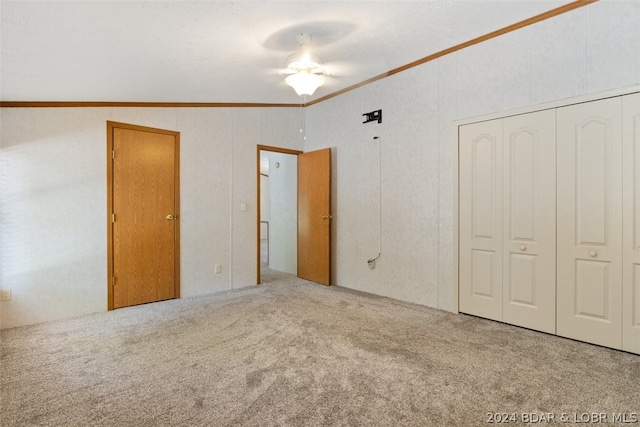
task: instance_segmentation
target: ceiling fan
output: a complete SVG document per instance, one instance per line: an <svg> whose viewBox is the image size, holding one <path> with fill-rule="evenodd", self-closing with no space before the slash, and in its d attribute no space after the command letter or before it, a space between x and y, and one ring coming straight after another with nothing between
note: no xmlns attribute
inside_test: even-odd
<svg viewBox="0 0 640 427"><path fill-rule="evenodd" d="M311 96L317 88L323 85L325 80L323 76L329 76L330 72L319 56L313 53L310 48L311 38L310 34L305 33L301 33L295 38L300 46L300 50L287 58L287 67L279 72L282 74L288 74L285 82L294 89L297 94L301 96Z"/></svg>

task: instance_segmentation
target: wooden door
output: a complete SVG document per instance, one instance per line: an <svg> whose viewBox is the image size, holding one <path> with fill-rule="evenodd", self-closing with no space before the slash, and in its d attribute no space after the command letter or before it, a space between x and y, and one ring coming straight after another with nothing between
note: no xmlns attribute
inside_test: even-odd
<svg viewBox="0 0 640 427"><path fill-rule="evenodd" d="M509 323L549 333L555 333L556 247L556 141L555 110L547 110L503 119L503 304L503 321Z"/></svg>
<svg viewBox="0 0 640 427"><path fill-rule="evenodd" d="M557 109L557 197L557 331L558 335L616 348L621 348L622 270L622 171L621 132L621 98L617 97Z"/></svg>
<svg viewBox="0 0 640 427"><path fill-rule="evenodd" d="M331 152L329 148L322 150L300 154L298 156L298 276L305 279L325 285L330 285L330 243L331 209L330 203L331 195L330 191L331 183Z"/></svg>
<svg viewBox="0 0 640 427"><path fill-rule="evenodd" d="M624 193L623 248L623 328L622 349L640 354L640 92L623 97L623 189Z"/></svg>
<svg viewBox="0 0 640 427"><path fill-rule="evenodd" d="M460 126L459 143L459 311L502 321L502 205L502 119Z"/></svg>
<svg viewBox="0 0 640 427"><path fill-rule="evenodd" d="M110 309L179 297L179 249L178 204L179 134L175 132L114 123L109 123L111 142L112 185L110 195L111 221L110 226L111 258Z"/></svg>

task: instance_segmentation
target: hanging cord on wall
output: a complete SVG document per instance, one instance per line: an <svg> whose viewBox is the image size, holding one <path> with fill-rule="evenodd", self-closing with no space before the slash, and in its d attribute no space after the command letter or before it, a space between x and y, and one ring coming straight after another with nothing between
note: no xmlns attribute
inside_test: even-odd
<svg viewBox="0 0 640 427"><path fill-rule="evenodd" d="M377 140L379 149L378 167L379 169L379 251L378 255L374 258L370 258L367 262L370 268L374 270L376 262L381 256L382 250L382 172L381 165L382 161L381 152L381 142L378 136L374 136L373 141Z"/></svg>

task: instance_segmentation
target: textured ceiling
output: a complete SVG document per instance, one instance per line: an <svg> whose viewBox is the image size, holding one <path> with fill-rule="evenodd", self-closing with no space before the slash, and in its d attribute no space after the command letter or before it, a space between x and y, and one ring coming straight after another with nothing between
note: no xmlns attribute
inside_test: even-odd
<svg viewBox="0 0 640 427"><path fill-rule="evenodd" d="M570 2L566 0L535 0L335 1L22 1L1 0L0 5L1 23L0 32L1 64L0 97L1 101L105 101L174 102L296 103L301 100L278 73L288 56L299 48L295 37L302 32L311 34L313 49L331 69L332 74L309 100L316 99L442 50Z"/></svg>

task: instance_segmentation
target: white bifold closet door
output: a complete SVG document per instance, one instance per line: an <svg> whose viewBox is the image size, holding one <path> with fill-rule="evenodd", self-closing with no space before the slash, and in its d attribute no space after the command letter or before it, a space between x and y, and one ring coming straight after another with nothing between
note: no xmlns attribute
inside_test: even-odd
<svg viewBox="0 0 640 427"><path fill-rule="evenodd" d="M503 321L509 323L550 333L555 333L556 287L556 159L556 110L547 110L503 119L503 312Z"/></svg>
<svg viewBox="0 0 640 427"><path fill-rule="evenodd" d="M640 354L640 92L623 97L623 190L624 194L623 213L623 325L622 349Z"/></svg>
<svg viewBox="0 0 640 427"><path fill-rule="evenodd" d="M495 320L502 321L502 259L502 120L495 120L467 125L459 127L459 311Z"/></svg>
<svg viewBox="0 0 640 427"><path fill-rule="evenodd" d="M555 111L550 110L461 126L459 138L459 162L460 227L459 242L460 259L459 266L459 310L463 312L555 334Z"/></svg>
<svg viewBox="0 0 640 427"><path fill-rule="evenodd" d="M622 140L621 136L622 102L619 97L565 107L557 109L557 197L557 334L615 348L621 348L622 312Z"/></svg>

